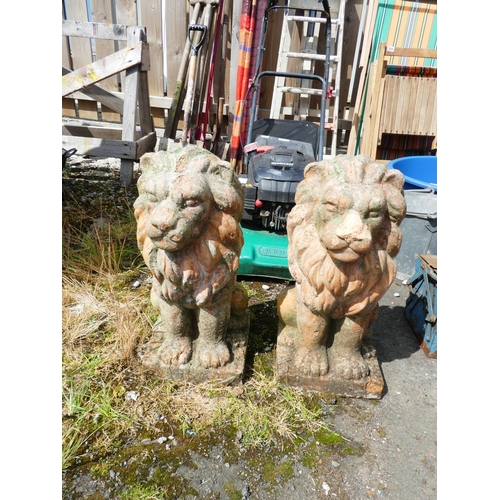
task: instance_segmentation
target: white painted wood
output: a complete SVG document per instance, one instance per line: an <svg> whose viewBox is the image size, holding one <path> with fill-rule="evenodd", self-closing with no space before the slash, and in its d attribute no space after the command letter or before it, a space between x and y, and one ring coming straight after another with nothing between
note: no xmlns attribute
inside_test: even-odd
<svg viewBox="0 0 500 500"><path fill-rule="evenodd" d="M135 65L126 69L124 92L124 103L122 141L129 141L134 142L136 138L137 102L139 89L139 66ZM127 185L131 183L133 178L133 161L122 160L121 167L120 177L122 184ZM142 44L141 39L144 34L142 28L137 27L134 29L129 29L127 42L129 46L134 46L137 44Z"/></svg>
<svg viewBox="0 0 500 500"><path fill-rule="evenodd" d="M155 107L169 110L171 105L172 99L169 97L163 97L151 96L149 97L151 107ZM85 90L87 94L89 90L99 85L98 84L73 93L67 96L81 100L93 100L92 98L84 94L84 90ZM119 98L123 103L124 93L122 92L108 92L113 96ZM228 110L226 105L224 112L227 115Z"/></svg>
<svg viewBox="0 0 500 500"><path fill-rule="evenodd" d="M121 98L117 95L106 90L96 83L87 88L82 88L81 92L90 98L97 101L118 113L118 118L123 112L123 98ZM71 73L70 69L62 67L63 76L64 75ZM80 98L77 95L76 98Z"/></svg>
<svg viewBox="0 0 500 500"><path fill-rule="evenodd" d="M71 60L69 44L69 40L67 36L62 36L62 66L69 68L71 67ZM62 101L62 115L75 117L77 116L75 102L73 99L63 98ZM64 22L65 16L64 1L62 4L62 19Z"/></svg>
<svg viewBox="0 0 500 500"><path fill-rule="evenodd" d="M126 25L108 24L93 22L62 20L62 35L67 36L87 38L97 38L105 40L127 40Z"/></svg>
<svg viewBox="0 0 500 500"><path fill-rule="evenodd" d="M100 133L109 134L118 132L121 136L119 140L109 139L109 137L94 137L98 130L79 129L81 136L74 136L75 127L67 125L63 134L63 144L70 148L76 147L81 154L89 154L93 156L109 156L121 159L120 177L122 184L127 185L132 182L134 164L145 152L154 150L157 138L150 107L148 81L147 73L150 69L150 61L145 29L140 26L127 26L124 30L127 36L125 48L74 71L63 67L62 88L62 96L85 94L91 98L88 102L95 105L96 101L100 102L123 116L122 130L105 131L101 128ZM94 37L97 32L108 38L111 33L120 33L121 38L123 30L119 25L115 30L112 24L105 26L100 23L65 23L67 31L83 38L90 34ZM98 82L117 74L125 70L123 99L97 85ZM139 117L140 127L135 126Z"/></svg>
<svg viewBox="0 0 500 500"><path fill-rule="evenodd" d="M108 77L126 69L140 64L142 60L143 52L147 50L143 42L138 42L99 61L89 64L62 77L62 95L63 97L83 88L98 82Z"/></svg>
<svg viewBox="0 0 500 500"><path fill-rule="evenodd" d="M124 161L128 161L132 164L145 153L154 149L157 139L156 132L152 132L136 141L125 141L118 139L105 139L97 137L90 137L67 135L62 135L62 147L66 149L76 148L79 154L86 155L118 158L122 160L122 167ZM102 131L104 135L108 131Z"/></svg>

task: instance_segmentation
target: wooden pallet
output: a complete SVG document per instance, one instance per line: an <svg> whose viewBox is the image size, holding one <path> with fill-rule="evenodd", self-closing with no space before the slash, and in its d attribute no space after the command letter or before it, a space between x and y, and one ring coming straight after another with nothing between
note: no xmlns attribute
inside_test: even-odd
<svg viewBox="0 0 500 500"><path fill-rule="evenodd" d="M62 144L65 149L76 148L79 154L113 157L121 159L120 179L123 185L131 184L133 177L133 164L138 161L143 154L154 150L157 138L150 109L148 80L147 75L149 68L149 50L144 27L70 21L62 20L62 35L67 36L122 41L126 41L126 47L110 55L72 71L62 66L62 97L77 97L80 93L102 104L122 117L121 129L114 126L107 126L104 122L63 124L62 130L63 136ZM125 72L124 97L120 97L102 87L97 83L123 71Z"/></svg>

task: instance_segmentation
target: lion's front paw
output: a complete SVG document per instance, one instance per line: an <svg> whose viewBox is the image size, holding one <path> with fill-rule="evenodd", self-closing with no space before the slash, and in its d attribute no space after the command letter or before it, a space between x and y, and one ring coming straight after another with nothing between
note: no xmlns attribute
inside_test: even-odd
<svg viewBox="0 0 500 500"><path fill-rule="evenodd" d="M349 354L335 359L335 370L337 374L346 379L351 380L358 380L370 375L370 370L367 364L363 360L363 359L359 353L354 354Z"/></svg>
<svg viewBox="0 0 500 500"><path fill-rule="evenodd" d="M376 356L376 350L372 344L368 341L364 341L361 343L360 350L362 355L364 359L375 358Z"/></svg>
<svg viewBox="0 0 500 500"><path fill-rule="evenodd" d="M227 346L224 341L220 341L212 344L204 344L200 356L200 361L201 365L205 368L217 368L226 365L230 360L230 354L229 350Z"/></svg>
<svg viewBox="0 0 500 500"><path fill-rule="evenodd" d="M182 365L187 363L191 360L192 354L192 346L191 339L187 337L179 337L181 338L170 339L164 343L159 352L159 357L164 363L172 365Z"/></svg>
<svg viewBox="0 0 500 500"><path fill-rule="evenodd" d="M327 374L329 368L327 352L325 346L320 345L316 346L302 347L297 350L296 357L296 365L306 376L316 377Z"/></svg>

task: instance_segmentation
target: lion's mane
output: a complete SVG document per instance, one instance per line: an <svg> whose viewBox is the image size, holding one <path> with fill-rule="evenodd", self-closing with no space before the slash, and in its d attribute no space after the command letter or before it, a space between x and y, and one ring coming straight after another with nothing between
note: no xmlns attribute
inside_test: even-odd
<svg viewBox="0 0 500 500"><path fill-rule="evenodd" d="M147 154L141 159L142 174L138 182L139 196L134 205L137 224L137 240L146 263L153 274L157 295L170 302L178 302L188 307L196 307L209 303L216 294L234 282L239 263L239 257L243 242L243 236L239 223L241 219L243 207L243 189L230 164L220 159L208 151L192 146ZM213 197L212 212L200 236L178 251L167 251L157 248L154 243L147 235L145 230L149 215L147 194L143 193L145 183L149 180L163 176L170 173L185 174L202 177Z"/></svg>
<svg viewBox="0 0 500 500"><path fill-rule="evenodd" d="M399 251L402 237L399 225L407 212L403 192L404 177L398 170L391 170L363 155L354 156L339 155L333 160L325 160L309 164L305 171L305 179L299 184L295 198L296 204L289 215L287 226L289 241L288 259L290 271L297 283L297 291L308 308L317 313L336 318L355 315L376 304L395 278L396 265L393 259ZM373 236L372 245L368 252L355 262L339 262L333 259L321 240L318 230L321 219L314 216L315 209L320 202L322 195L335 184L341 183L376 185L382 186L387 205L382 224L377 233Z"/></svg>

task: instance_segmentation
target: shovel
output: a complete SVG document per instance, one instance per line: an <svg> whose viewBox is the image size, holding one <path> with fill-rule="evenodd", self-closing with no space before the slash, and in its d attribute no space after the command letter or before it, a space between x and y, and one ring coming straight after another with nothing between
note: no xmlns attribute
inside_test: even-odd
<svg viewBox="0 0 500 500"><path fill-rule="evenodd" d="M164 133L164 137L167 138L175 139L180 113L182 106L185 82L187 74L189 55L191 51L192 44L188 30L188 35L186 41L182 58L179 69L175 88L168 116ZM200 14L201 5L206 3L202 0L194 4L193 17L194 25Z"/></svg>
<svg viewBox="0 0 500 500"><path fill-rule="evenodd" d="M196 78L194 95L192 123L190 125L190 142L195 143L194 139L201 140L204 146L204 134L202 134L201 127L202 110L204 102L209 109L209 95L206 94L209 87L210 75L207 79L207 74L211 73L209 66L211 59L217 46L215 36L217 31L219 15L217 11L220 6L219 0L210 0L209 5L209 9L206 14L204 23L207 27L208 33L208 43L203 47L199 56L198 67ZM210 54L207 47L212 47L212 51Z"/></svg>
<svg viewBox="0 0 500 500"><path fill-rule="evenodd" d="M182 138L182 142L183 146L187 144L187 135L191 120L192 111L194 96L194 90L196 74L198 53L200 48L203 43L206 36L207 26L203 24L190 24L188 27L188 35L192 46L191 57L189 65L188 84L186 92L185 103L184 124ZM195 32L194 39L191 42L190 33ZM196 32L201 32L201 36L197 37Z"/></svg>

